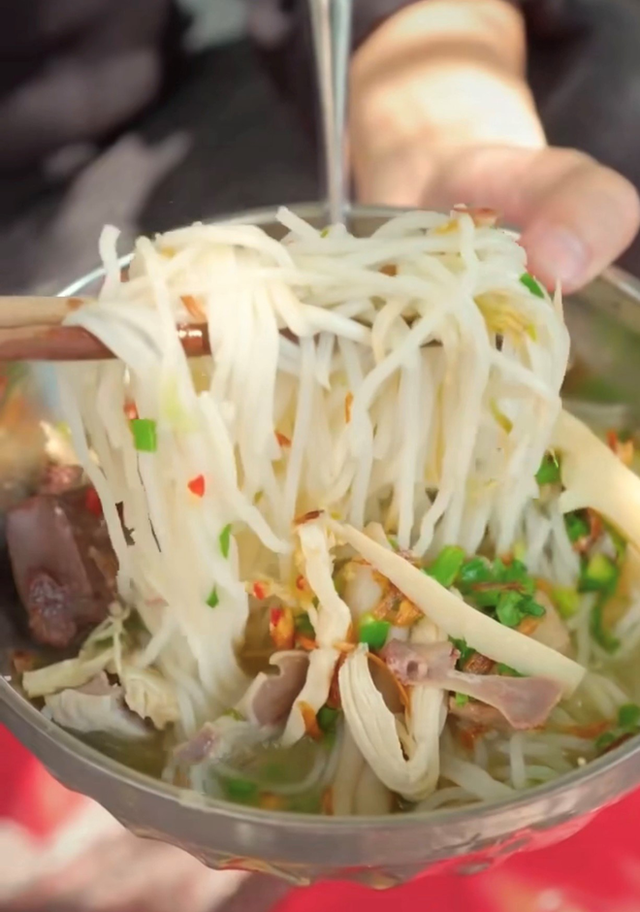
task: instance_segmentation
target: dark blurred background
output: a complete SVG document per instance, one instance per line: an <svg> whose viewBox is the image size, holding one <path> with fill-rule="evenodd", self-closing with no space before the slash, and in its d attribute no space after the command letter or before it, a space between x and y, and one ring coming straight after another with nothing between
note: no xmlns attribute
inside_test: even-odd
<svg viewBox="0 0 640 912"><path fill-rule="evenodd" d="M182 223L244 208L316 198L319 193L315 147L308 125L275 89L263 50L292 24L278 13L278 3L293 9L296 0L272 0L272 14L260 22L266 35L260 57L249 37L247 16L250 0L0 0L0 272L2 293L52 292L96 265L99 229L109 221L123 230L122 251L137 233L163 230ZM640 109L640 50L639 0L540 0L534 6L541 23L529 47L530 79L550 142L581 148L621 170L640 187L640 131L633 122ZM544 13L562 8L571 24L570 34L544 34ZM303 52L292 81L309 84L312 69L309 51ZM640 274L639 245L622 262ZM378 6L393 6L392 0L370 0Z"/></svg>
<svg viewBox="0 0 640 912"><path fill-rule="evenodd" d="M174 6L163 0L85 0L73 2L31 0L20 5L34 27L20 22L0 39L0 270L3 293L37 290L47 294L96 265L99 229L108 221L123 229L122 251L133 236L248 207L311 199L318 195L314 145L275 89L247 36L244 0L182 0ZM73 48L73 58L45 69L47 80L18 81L49 41ZM125 124L96 143L78 137L93 117L92 102L97 99L101 111L123 103L123 111L108 111ZM6 5L10 20L21 14L15 0L0 0L0 22ZM93 84L85 86L85 98L76 100L84 64ZM25 112L39 125L30 142L24 139L30 128ZM34 10L41 5L44 19L36 35ZM87 46L86 57L73 41L81 31ZM65 128L56 127L61 97L68 102L61 113ZM11 134L17 130L21 138L20 148L12 149ZM26 34L27 47L16 46L15 34ZM93 14L96 24L87 37L87 18ZM60 129L65 130L63 147L45 154L60 143ZM57 12L47 22L46 3ZM130 21L136 6L139 21Z"/></svg>

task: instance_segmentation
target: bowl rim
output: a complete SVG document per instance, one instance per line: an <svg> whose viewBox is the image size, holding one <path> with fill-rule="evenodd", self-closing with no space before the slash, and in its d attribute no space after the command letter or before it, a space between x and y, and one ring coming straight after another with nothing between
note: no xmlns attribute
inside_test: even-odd
<svg viewBox="0 0 640 912"><path fill-rule="evenodd" d="M7 716L17 717L22 728L89 767L93 772L125 782L137 790L198 814L220 817L246 824L268 825L271 831L295 829L301 836L305 833L321 837L347 833L356 836L372 829L384 828L385 832L420 830L423 837L425 828L434 830L470 821L479 824L519 812L529 806L540 807L540 812L535 817L544 819L544 814L561 807L560 797L578 786L583 797L579 815L586 815L602 806L600 790L592 787L604 777L625 767L626 775L622 777L640 783L640 764L633 763L633 758L640 753L640 736L631 739L614 751L543 784L526 789L495 801L474 803L457 808L382 815L373 817L327 816L293 812L264 810L206 796L191 789L185 789L131 768L87 744L48 719L4 677L0 681L0 720L13 728ZM599 278L623 292L636 304L640 304L640 281L618 267L610 267ZM273 221L279 207L265 207L216 217L208 223L240 223L265 224ZM404 210L391 207L353 205L349 215L366 218L386 218ZM105 274L99 267L60 290L59 296L72 296ZM318 218L324 215L326 208L323 203L301 203L288 206L301 218ZM615 800L634 787L631 782L614 793L609 800ZM121 265L127 265L133 257L129 254L120 258ZM633 764L638 771L629 775ZM514 830L504 826L504 833ZM566 808L569 817L575 816Z"/></svg>

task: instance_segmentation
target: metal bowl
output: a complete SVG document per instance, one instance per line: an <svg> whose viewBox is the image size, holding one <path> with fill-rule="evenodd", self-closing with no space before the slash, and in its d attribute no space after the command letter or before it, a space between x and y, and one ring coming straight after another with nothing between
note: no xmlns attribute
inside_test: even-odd
<svg viewBox="0 0 640 912"><path fill-rule="evenodd" d="M540 847L571 835L601 809L640 784L640 739L635 739L587 767L519 795L516 799L451 811L370 818L329 818L261 811L206 798L138 773L89 747L42 716L21 694L9 677L8 649L16 643L17 602L4 557L0 548L0 644L4 654L0 692L0 720L32 751L61 783L98 801L135 834L159 839L183 848L211 867L269 872L299 884L337 876L361 880L375 887L392 886L417 875L447 869L461 874L477 872L517 850ZM573 366L566 383L573 407L592 423L608 427L638 425L635 399L640 379L640 282L613 268L565 305L573 340ZM46 366L23 375L22 431L31 432L39 414L56 412L55 390ZM353 209L352 230L365 236L394 211L366 208ZM275 235L282 232L269 209L235 216L226 220L257 223ZM61 293L94 292L102 274L97 270ZM295 207L303 217L321 224L324 220L319 204ZM0 411L0 470L5 470L5 415ZM16 487L8 486L16 498L28 485L28 466ZM12 498L0 501L0 514ZM8 460L16 476L16 459Z"/></svg>

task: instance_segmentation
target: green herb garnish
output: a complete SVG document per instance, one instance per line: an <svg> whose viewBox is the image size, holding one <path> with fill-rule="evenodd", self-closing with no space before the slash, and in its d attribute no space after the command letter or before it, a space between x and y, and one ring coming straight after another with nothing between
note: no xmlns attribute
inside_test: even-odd
<svg viewBox="0 0 640 912"><path fill-rule="evenodd" d="M565 525L569 539L574 544L586 537L590 534L590 526L588 521L582 512L577 511L565 514Z"/></svg>
<svg viewBox="0 0 640 912"><path fill-rule="evenodd" d="M319 709L316 717L319 728L326 734L333 733L335 732L338 719L340 714L339 710L325 705Z"/></svg>
<svg viewBox="0 0 640 912"><path fill-rule="evenodd" d="M135 449L139 451L151 453L156 452L157 448L157 425L155 421L151 419L134 418L130 422L130 426L133 436Z"/></svg>
<svg viewBox="0 0 640 912"><path fill-rule="evenodd" d="M571 587L553 587L551 594L551 598L555 606L562 618L567 619L574 616L577 612L579 607L580 596L577 590Z"/></svg>
<svg viewBox="0 0 640 912"><path fill-rule="evenodd" d="M504 626L511 627L517 627L523 619L523 615L519 607L523 597L517 592L513 591L507 591L500 594L496 607L496 615L498 619Z"/></svg>
<svg viewBox="0 0 640 912"><path fill-rule="evenodd" d="M601 553L595 553L583 564L579 582L579 589L584 592L594 591L599 592L605 592L611 596L617 585L620 571L616 563L606 555Z"/></svg>
<svg viewBox="0 0 640 912"><path fill-rule="evenodd" d="M250 802L256 799L259 791L257 783L247 780L238 778L236 779L229 779L225 781L224 788L228 798L233 801L246 802Z"/></svg>
<svg viewBox="0 0 640 912"><path fill-rule="evenodd" d="M206 601L206 604L211 608L216 608L219 603L219 598L216 587L214 587L211 592Z"/></svg>
<svg viewBox="0 0 640 912"><path fill-rule="evenodd" d="M358 636L359 642L364 643L372 650L379 650L383 648L386 642L391 625L389 622L378 619L370 613L366 613L361 616L359 621Z"/></svg>
<svg viewBox="0 0 640 912"><path fill-rule="evenodd" d="M603 611L608 598L606 595L601 597L591 610L590 621L590 632L594 640L608 653L613 653L617 651L620 645L620 641L608 630L604 627Z"/></svg>
<svg viewBox="0 0 640 912"><path fill-rule="evenodd" d="M469 695L463 694L456 692L454 698L456 705L461 706L466 705L469 701Z"/></svg>
<svg viewBox="0 0 640 912"><path fill-rule="evenodd" d="M544 457L538 470L535 477L539 486L561 483L561 472L559 458L552 452L547 452Z"/></svg>
<svg viewBox="0 0 640 912"><path fill-rule="evenodd" d="M219 537L219 543L221 552L224 558L228 558L230 549L231 533L232 526L228 523L223 529Z"/></svg>
<svg viewBox="0 0 640 912"><path fill-rule="evenodd" d="M539 283L532 275L526 272L520 277L520 282L533 294L537 297L544 299L545 295Z"/></svg>
<svg viewBox="0 0 640 912"><path fill-rule="evenodd" d="M640 730L640 706L632 703L622 705L619 709L616 724L610 730L606 731L596 738L594 743L597 751L602 752L623 739L636 735Z"/></svg>
<svg viewBox="0 0 640 912"><path fill-rule="evenodd" d="M456 546L447 546L442 550L438 556L429 567L423 569L424 573L434 579L441 585L446 588L450 588L454 583L462 567L465 560L465 553L463 549Z"/></svg>
<svg viewBox="0 0 640 912"><path fill-rule="evenodd" d="M640 727L640 706L632 703L622 705L618 712L618 725L626 730L630 728L635 730Z"/></svg>
<svg viewBox="0 0 640 912"><path fill-rule="evenodd" d="M607 731L596 737L594 744L598 752L602 752L612 745L620 736L613 731Z"/></svg>

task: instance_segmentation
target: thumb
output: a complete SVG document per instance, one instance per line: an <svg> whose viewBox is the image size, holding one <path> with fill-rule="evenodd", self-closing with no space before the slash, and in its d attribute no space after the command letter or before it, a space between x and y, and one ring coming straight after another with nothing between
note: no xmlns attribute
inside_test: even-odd
<svg viewBox="0 0 640 912"><path fill-rule="evenodd" d="M625 178L577 151L553 148L538 150L507 147L474 147L440 158L440 165L425 188L423 205L444 209L460 202L491 207L501 212L504 222L521 230L521 243L528 252L530 270L551 288L558 279L566 291L573 291L593 278L620 255L632 242L640 225L640 204L636 190Z"/></svg>

